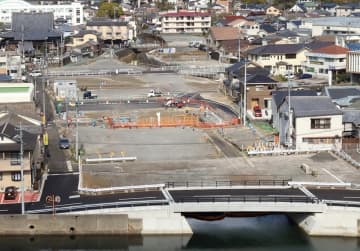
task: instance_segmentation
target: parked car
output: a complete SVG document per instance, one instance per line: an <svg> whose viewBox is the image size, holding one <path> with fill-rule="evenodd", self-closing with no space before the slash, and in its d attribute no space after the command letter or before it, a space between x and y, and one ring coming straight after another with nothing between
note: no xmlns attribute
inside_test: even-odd
<svg viewBox="0 0 360 251"><path fill-rule="evenodd" d="M299 79L307 79L312 78L312 75L310 74L301 74L299 77Z"/></svg>
<svg viewBox="0 0 360 251"><path fill-rule="evenodd" d="M162 92L160 90L156 90L152 89L152 91L151 89L147 95L147 97L150 97L148 98L153 97L158 97L162 96Z"/></svg>
<svg viewBox="0 0 360 251"><path fill-rule="evenodd" d="M253 108L254 116L257 117L262 117L262 112L260 106L254 106Z"/></svg>
<svg viewBox="0 0 360 251"><path fill-rule="evenodd" d="M29 75L33 77L38 77L42 76L42 74L41 70L33 70Z"/></svg>
<svg viewBox="0 0 360 251"><path fill-rule="evenodd" d="M85 91L83 94L83 99L96 99L97 97L97 96L94 92L90 91Z"/></svg>
<svg viewBox="0 0 360 251"><path fill-rule="evenodd" d="M172 99L170 99L168 100L164 103L165 108L166 107L172 107L183 108L181 107L185 106L185 102L180 100Z"/></svg>
<svg viewBox="0 0 360 251"><path fill-rule="evenodd" d="M14 186L8 186L10 187L6 187L5 190L5 194L4 199L7 200L12 200L16 199L17 195L17 188Z"/></svg>
<svg viewBox="0 0 360 251"><path fill-rule="evenodd" d="M59 148L62 149L69 149L70 147L70 143L68 139L66 138L62 138L60 139L58 145L59 143Z"/></svg>

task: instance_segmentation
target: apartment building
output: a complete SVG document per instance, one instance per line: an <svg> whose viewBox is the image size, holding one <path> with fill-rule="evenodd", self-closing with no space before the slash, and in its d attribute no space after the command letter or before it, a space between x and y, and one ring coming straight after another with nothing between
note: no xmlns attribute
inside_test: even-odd
<svg viewBox="0 0 360 251"><path fill-rule="evenodd" d="M328 76L328 71L331 70L336 75L340 73L345 72L346 66L346 58L348 49L335 45L331 45L321 48L317 49L307 52L305 52L306 60L304 63L304 72L307 73L314 75L312 76L327 78Z"/></svg>
<svg viewBox="0 0 360 251"><path fill-rule="evenodd" d="M161 13L161 27L162 33L203 33L207 32L211 26L211 17L210 13L206 12L186 11L172 11L174 12Z"/></svg>
<svg viewBox="0 0 360 251"><path fill-rule="evenodd" d="M7 23L12 23L12 14L21 12L30 13L47 13L49 12L54 14L54 20L61 19L66 20L67 23L73 25L78 25L83 24L84 19L83 6L80 2L73 2L69 4L52 4L44 5L32 4L26 1L20 0L2 0L0 3L0 22Z"/></svg>

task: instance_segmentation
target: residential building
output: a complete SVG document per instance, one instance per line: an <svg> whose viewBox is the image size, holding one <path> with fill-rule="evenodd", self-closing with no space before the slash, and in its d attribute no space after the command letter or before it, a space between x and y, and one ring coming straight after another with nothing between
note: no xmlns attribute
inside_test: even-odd
<svg viewBox="0 0 360 251"><path fill-rule="evenodd" d="M255 107L260 107L262 115L260 118L263 119L271 119L271 92L275 89L277 82L269 77L269 73L267 70L252 62L247 62L246 65L247 69L246 80L246 101L247 113L249 117L254 118L253 109ZM225 79L223 83L222 89L224 93L230 97L235 102L243 104L244 99L245 81L245 62L241 61L234 64L226 69ZM243 108L243 105L240 107Z"/></svg>
<svg viewBox="0 0 360 251"><path fill-rule="evenodd" d="M312 30L312 36L330 35L335 34L342 35L360 34L360 17L345 17L338 16L334 17L328 17L310 18L306 18L302 19L302 23L299 28L307 28Z"/></svg>
<svg viewBox="0 0 360 251"><path fill-rule="evenodd" d="M345 17L349 16L353 13L355 13L360 12L360 4L358 3L348 3L350 4L346 4L338 6L337 6L335 10L336 10L336 16L341 17L341 16Z"/></svg>
<svg viewBox="0 0 360 251"><path fill-rule="evenodd" d="M304 44L277 44L273 45L267 45L248 50L247 53L248 60L252 61L268 70L271 74L276 75L285 75L290 72L294 74L301 70L303 61L306 59L305 54L307 50Z"/></svg>
<svg viewBox="0 0 360 251"><path fill-rule="evenodd" d="M330 97L333 103L334 103L341 108L346 108L351 106L353 102L360 99L360 87L354 86L326 86L323 91L323 95Z"/></svg>
<svg viewBox="0 0 360 251"><path fill-rule="evenodd" d="M0 22L7 23L12 23L12 17L13 13L53 13L53 21L57 19L64 19L68 23L72 25L78 25L83 24L84 15L83 10L83 5L78 2L72 2L69 4L50 4L44 5L32 4L27 1L19 0L2 0L0 3Z"/></svg>
<svg viewBox="0 0 360 251"><path fill-rule="evenodd" d="M0 191L4 191L6 187L10 186L21 187L21 176L20 137L19 124L12 124L17 121L22 121L23 127L26 122L31 121L26 117L20 117L14 114L4 112L0 114ZM40 148L41 145L39 136L35 133L31 133L26 130L22 130L23 152L23 160L24 186L24 190L31 190L40 186L36 183L41 179L42 158ZM31 123L27 123L29 127ZM37 128L40 129L39 125Z"/></svg>
<svg viewBox="0 0 360 251"><path fill-rule="evenodd" d="M117 43L122 44L126 44L133 40L136 36L136 27L133 21L129 22L119 20L101 19L97 19L86 22L86 30L90 31L94 31L99 34L101 39L107 42Z"/></svg>
<svg viewBox="0 0 360 251"><path fill-rule="evenodd" d="M280 143L288 146L297 150L309 151L313 150L330 149L334 148L341 149L342 143L343 124L342 123L342 112L334 105L329 97L321 96L303 96L299 97L287 97L281 105L279 110L280 126L279 137L280 135Z"/></svg>
<svg viewBox="0 0 360 251"><path fill-rule="evenodd" d="M186 11L177 11L173 12L161 13L161 23L162 33L207 33L211 26L211 17L210 13L206 12Z"/></svg>
<svg viewBox="0 0 360 251"><path fill-rule="evenodd" d="M271 120L273 128L278 129L276 130L280 131L280 120L279 116L280 114L279 112L280 106L284 101L289 94L289 90L278 90L276 91L272 91L271 95L272 97L272 102L271 106L272 112L272 118ZM300 96L317 96L317 92L313 90L290 90L290 95L291 97Z"/></svg>
<svg viewBox="0 0 360 251"><path fill-rule="evenodd" d="M343 133L343 137L350 137L359 138L360 136L360 110L358 109L344 109L342 110L343 114L343 122L344 128Z"/></svg>
<svg viewBox="0 0 360 251"><path fill-rule="evenodd" d="M90 41L92 41L98 43L98 37L101 35L96 32L97 31L89 30L82 30L72 36L69 42L69 43L66 44L66 46L71 47L76 47L85 44Z"/></svg>
<svg viewBox="0 0 360 251"><path fill-rule="evenodd" d="M63 33L55 29L54 24L53 13L37 13L33 14L29 13L14 13L12 20L11 30L0 35L2 39L0 43L1 47L6 51L18 51L18 53L26 58L42 57L46 54L49 62L55 60L60 61L61 47L63 39Z"/></svg>
<svg viewBox="0 0 360 251"><path fill-rule="evenodd" d="M320 9L326 11L332 16L336 16L336 8L340 6L339 5L335 3L323 3L320 5Z"/></svg>
<svg viewBox="0 0 360 251"><path fill-rule="evenodd" d="M242 33L243 33L245 37L256 36L259 34L260 28L260 24L254 21L252 21L241 19L235 19L227 24L227 26L228 26L240 29Z"/></svg>
<svg viewBox="0 0 360 251"><path fill-rule="evenodd" d="M278 16L281 15L281 10L273 6L271 6L267 8L266 11L266 15Z"/></svg>
<svg viewBox="0 0 360 251"><path fill-rule="evenodd" d="M356 51L349 51L347 55L346 66L346 72L349 73L350 73L351 81L351 82L356 83L360 83L360 50Z"/></svg>
<svg viewBox="0 0 360 251"><path fill-rule="evenodd" d="M207 40L207 45L212 48L215 49L219 46L222 41L237 41L241 38L243 38L242 34L238 28L230 27L211 27L210 30Z"/></svg>
<svg viewBox="0 0 360 251"><path fill-rule="evenodd" d="M304 63L304 67L303 69L304 73L308 73L321 78L325 78L329 77L328 71L332 71L336 79L337 74L345 73L346 67L346 58L348 50L347 48L342 47L335 45L331 45L324 47L306 52L305 51L306 60Z"/></svg>

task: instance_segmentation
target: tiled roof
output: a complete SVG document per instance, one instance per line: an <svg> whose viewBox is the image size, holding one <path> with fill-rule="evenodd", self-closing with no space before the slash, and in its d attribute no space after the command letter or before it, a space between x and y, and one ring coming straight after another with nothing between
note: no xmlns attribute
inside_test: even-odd
<svg viewBox="0 0 360 251"><path fill-rule="evenodd" d="M230 40L234 40L239 39L240 35L239 29L238 28L230 27L211 27L210 29L210 33L213 39L217 41Z"/></svg>
<svg viewBox="0 0 360 251"><path fill-rule="evenodd" d="M199 12L183 11L179 11L177 12L171 12L163 14L162 15L162 16L169 17L179 17L183 16L190 17L198 17L196 16L202 17L206 17L211 15L207 12Z"/></svg>
<svg viewBox="0 0 360 251"><path fill-rule="evenodd" d="M127 26L128 24L128 22L121 21L119 20L104 19L101 19L97 20L92 20L87 22L86 26Z"/></svg>
<svg viewBox="0 0 360 251"><path fill-rule="evenodd" d="M335 99L340 99L345 98L351 96L360 96L360 88L356 87L346 86L342 86L344 87L327 87L325 88L325 92L330 98Z"/></svg>
<svg viewBox="0 0 360 251"><path fill-rule="evenodd" d="M347 109L343 110L343 122L347 123L351 123L355 125L356 126L360 126L360 110L345 110Z"/></svg>
<svg viewBox="0 0 360 251"><path fill-rule="evenodd" d="M340 115L342 114L341 110L338 109L329 97L323 96L297 96L295 97L291 97L291 106L293 109L295 118L296 117L300 117L319 116L336 115Z"/></svg>
<svg viewBox="0 0 360 251"><path fill-rule="evenodd" d="M316 53L333 54L346 54L349 50L349 49L335 45L332 45L324 47L311 51Z"/></svg>
<svg viewBox="0 0 360 251"><path fill-rule="evenodd" d="M259 55L278 54L291 54L296 53L305 48L305 45L303 44L275 44L273 45L267 45L248 50L247 54Z"/></svg>
<svg viewBox="0 0 360 251"><path fill-rule="evenodd" d="M288 95L288 91L273 91L272 94L273 99L276 107L280 107L279 106L284 100ZM317 95L316 91L312 90L291 90L290 93L291 97L296 96L317 96Z"/></svg>
<svg viewBox="0 0 360 251"><path fill-rule="evenodd" d="M54 20L53 13L13 13L12 22L12 31L2 34L1 37L6 38L11 38L15 40L20 40L24 39L25 41L42 40L46 40L52 37L61 37L61 32L54 30Z"/></svg>
<svg viewBox="0 0 360 251"><path fill-rule="evenodd" d="M223 23L226 24L227 24L235 20L241 19L242 20L246 20L246 18L242 16L230 15L228 16L224 16L224 20Z"/></svg>

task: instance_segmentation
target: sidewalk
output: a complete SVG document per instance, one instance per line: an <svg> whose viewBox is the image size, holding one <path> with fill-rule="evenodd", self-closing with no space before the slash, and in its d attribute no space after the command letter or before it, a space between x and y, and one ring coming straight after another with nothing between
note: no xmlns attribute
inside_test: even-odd
<svg viewBox="0 0 360 251"><path fill-rule="evenodd" d="M27 202L35 202L39 200L40 199L40 195L39 192L30 192L26 191L25 193L24 191L24 201ZM0 193L0 204L7 204L20 203L21 201L21 192L19 191L15 199L11 200L5 200L5 195L4 193Z"/></svg>

